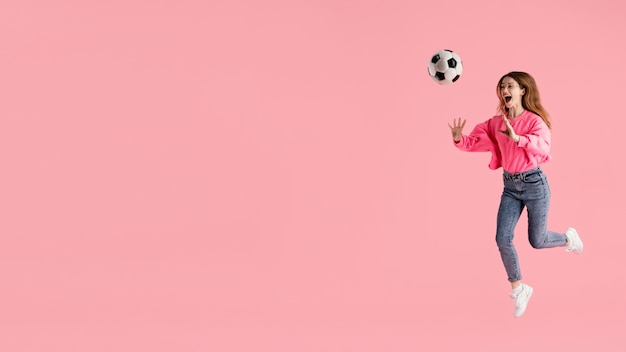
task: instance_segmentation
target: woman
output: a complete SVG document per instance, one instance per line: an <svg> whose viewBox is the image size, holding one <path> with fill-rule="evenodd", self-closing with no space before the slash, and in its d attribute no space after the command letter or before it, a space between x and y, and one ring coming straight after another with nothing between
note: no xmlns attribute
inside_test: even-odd
<svg viewBox="0 0 626 352"><path fill-rule="evenodd" d="M546 178L539 165L550 160L550 132L551 124L547 113L541 103L537 86L532 76L524 72L510 72L500 79L496 88L501 114L477 125L469 135L461 134L467 120L458 119L453 121L453 125L449 125L456 148L465 151L488 151L492 153L490 169L503 168L504 188L497 217L496 240L507 275L512 287L511 297L515 303L514 315L519 318L525 311L529 300L533 293L533 287L523 283L517 253L513 244L514 230L524 207L527 207L529 240L533 248L566 247L567 251L579 254L583 251L583 244L575 229L569 227L564 234L547 230L547 217L550 199L550 189Z"/></svg>

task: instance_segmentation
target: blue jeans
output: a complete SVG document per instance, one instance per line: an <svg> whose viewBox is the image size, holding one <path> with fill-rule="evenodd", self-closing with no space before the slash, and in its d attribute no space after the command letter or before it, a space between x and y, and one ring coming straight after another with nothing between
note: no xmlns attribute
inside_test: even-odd
<svg viewBox="0 0 626 352"><path fill-rule="evenodd" d="M528 236L531 246L538 249L565 246L567 242L565 234L547 231L547 218L550 200L550 189L546 178L541 169L538 167L525 172L513 174L504 171L503 177L504 183L504 190L502 194L497 219L496 240L507 275L510 282L518 281L522 279L517 253L513 243L514 229L524 208L527 207L528 223Z"/></svg>

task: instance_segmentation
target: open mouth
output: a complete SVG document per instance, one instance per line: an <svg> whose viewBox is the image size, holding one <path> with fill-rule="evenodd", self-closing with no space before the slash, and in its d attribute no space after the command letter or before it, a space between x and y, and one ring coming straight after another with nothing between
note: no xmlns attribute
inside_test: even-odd
<svg viewBox="0 0 626 352"><path fill-rule="evenodd" d="M512 98L511 96L505 96L504 99L506 103L510 102Z"/></svg>

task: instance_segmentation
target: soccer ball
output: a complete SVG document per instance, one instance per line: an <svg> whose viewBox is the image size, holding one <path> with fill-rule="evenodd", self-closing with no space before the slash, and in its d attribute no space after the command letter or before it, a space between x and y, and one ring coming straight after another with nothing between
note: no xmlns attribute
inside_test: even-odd
<svg viewBox="0 0 626 352"><path fill-rule="evenodd" d="M436 82L442 85L448 85L457 81L460 77L463 71L463 68L460 56L456 53L450 50L445 49L437 52L433 55L428 65L428 72L431 78Z"/></svg>

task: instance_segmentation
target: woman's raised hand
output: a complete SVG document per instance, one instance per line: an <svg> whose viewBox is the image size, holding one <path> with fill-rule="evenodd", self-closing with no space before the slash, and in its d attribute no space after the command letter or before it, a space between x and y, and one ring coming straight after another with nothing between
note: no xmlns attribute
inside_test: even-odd
<svg viewBox="0 0 626 352"><path fill-rule="evenodd" d="M461 123L461 118L459 118L453 120L453 125L448 124L451 130L452 136L455 142L459 142L461 139L462 135L462 131L465 125L467 120L465 118Z"/></svg>
<svg viewBox="0 0 626 352"><path fill-rule="evenodd" d="M505 125L506 129L504 130L500 130L498 131L502 133L508 137L516 143L518 143L520 139L520 138L516 133L510 123L507 117L503 113L503 121Z"/></svg>

